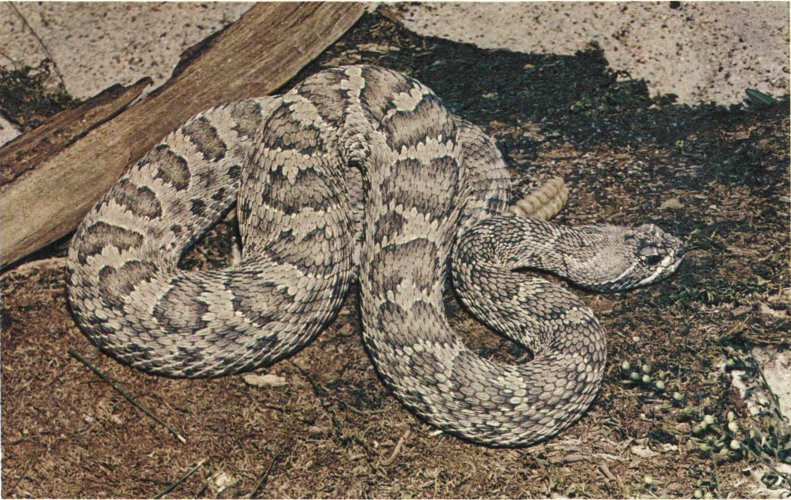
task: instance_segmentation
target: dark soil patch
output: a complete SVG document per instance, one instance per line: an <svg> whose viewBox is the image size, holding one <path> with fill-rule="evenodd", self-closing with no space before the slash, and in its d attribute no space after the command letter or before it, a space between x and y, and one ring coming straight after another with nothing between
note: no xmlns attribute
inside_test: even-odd
<svg viewBox="0 0 791 500"><path fill-rule="evenodd" d="M6 497L148 497L160 492L204 459L203 465L169 495L237 497L254 492L263 497L391 497L692 496L695 490L717 496L753 496L749 472L758 466L755 457L718 440L718 432L695 429L706 413L724 428L731 411L746 445L751 426L773 439L782 460L782 437L770 421L749 415L721 366L758 342L789 346L789 103L731 107L674 105L672 96L649 97L644 83L611 71L597 48L571 56L515 54L417 36L377 15L366 15L356 27L295 78L295 82L324 67L364 61L408 72L435 90L449 107L494 135L523 190L542 179L561 174L571 189L570 202L557 221L573 225L596 222L636 225L651 221L681 237L690 250L675 277L650 288L604 296L579 291L598 314L608 334L609 363L604 385L592 407L577 424L553 439L525 449L488 449L439 433L404 409L380 382L361 344L355 293L350 294L337 320L307 348L285 361L261 371L285 377L285 387L262 389L246 385L241 376L192 381L147 376L98 353L75 325L66 305L63 257L68 241L53 245L37 256L57 258L43 265L7 271L2 277L2 494ZM477 324L447 293L451 322L481 354L509 357L521 353ZM182 259L186 266L216 265L226 260L234 230L231 216ZM66 353L69 348L78 352L188 438L185 445L140 412ZM652 380L629 382L632 371ZM230 486L217 493L222 474Z"/></svg>
<svg viewBox="0 0 791 500"><path fill-rule="evenodd" d="M23 131L29 131L41 124L49 117L65 109L75 106L79 103L64 91L62 82L58 80L57 71L52 61L45 59L35 68L27 67L9 70L0 68L0 111L7 120L19 127Z"/></svg>

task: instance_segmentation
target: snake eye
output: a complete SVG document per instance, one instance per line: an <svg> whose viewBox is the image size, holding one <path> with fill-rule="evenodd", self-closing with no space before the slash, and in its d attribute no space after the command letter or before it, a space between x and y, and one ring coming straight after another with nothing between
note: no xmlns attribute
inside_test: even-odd
<svg viewBox="0 0 791 500"><path fill-rule="evenodd" d="M662 258L660 255L653 255L649 256L643 257L643 262L649 266L653 266L661 262Z"/></svg>
<svg viewBox="0 0 791 500"><path fill-rule="evenodd" d="M641 261L648 266L653 266L661 262L663 257L655 246L648 246L640 249L640 254L639 256Z"/></svg>

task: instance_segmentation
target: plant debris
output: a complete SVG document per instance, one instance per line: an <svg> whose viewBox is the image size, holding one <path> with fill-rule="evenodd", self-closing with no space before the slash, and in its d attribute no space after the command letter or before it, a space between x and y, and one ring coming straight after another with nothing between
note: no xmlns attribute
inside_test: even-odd
<svg viewBox="0 0 791 500"><path fill-rule="evenodd" d="M347 497L609 497L664 496L673 497L778 496L791 489L780 466L789 461L789 438L774 411L753 415L731 384L734 370L749 371L751 348L762 345L789 348L789 307L776 297L789 297L789 109L786 95L730 107L675 104L672 95L649 96L644 82L613 71L597 47L570 56L513 53L418 36L377 14L366 14L357 25L294 79L293 83L327 66L365 62L405 71L432 88L455 113L479 125L494 137L518 181L514 196L551 177L562 176L570 190L568 205L555 220L565 224L607 223L631 225L653 222L683 239L689 251L675 276L650 288L604 296L576 290L596 312L608 336L608 364L601 392L581 420L554 438L525 449L490 449L437 432L402 407L380 381L361 343L356 290L352 290L335 322L311 344L290 359L263 370L290 382L274 391L247 385L241 375L208 380L176 380L142 374L98 352L78 330L67 309L63 265L2 276L3 497L149 497L170 487L176 496ZM479 354L501 361L523 359L525 351L479 326L447 291L446 302L450 323ZM230 215L182 258L182 267L207 268L230 262L235 247L234 215ZM68 356L69 349L84 353L107 376L134 390L143 403L191 438L179 444ZM39 258L64 256L67 240L38 253ZM220 470L230 478L222 490L209 486Z"/></svg>

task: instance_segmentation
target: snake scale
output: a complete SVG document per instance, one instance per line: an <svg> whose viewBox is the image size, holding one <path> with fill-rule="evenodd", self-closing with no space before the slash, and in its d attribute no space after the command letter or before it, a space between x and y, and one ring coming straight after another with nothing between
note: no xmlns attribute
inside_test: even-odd
<svg viewBox="0 0 791 500"><path fill-rule="evenodd" d="M598 392L606 357L604 334L592 311L564 286L514 270L525 268L545 270L592 289L619 290L650 283L673 273L682 258L682 242L651 224L632 229L606 225L571 228L505 212L511 183L503 158L491 139L475 126L452 115L429 88L400 73L372 66L347 66L317 72L285 94L227 103L198 114L154 147L121 178L82 221L69 250L68 297L74 316L93 344L123 362L150 373L176 377L214 377L273 363L303 347L334 318L354 277L359 280L363 341L382 379L405 406L440 429L478 443L499 446L527 445L556 434L579 418ZM463 345L446 320L441 293L450 280L464 304L491 328L532 350L535 358L520 365L501 364L481 357ZM182 251L200 237L235 201L243 250L240 262L220 270L186 271L177 267Z"/></svg>

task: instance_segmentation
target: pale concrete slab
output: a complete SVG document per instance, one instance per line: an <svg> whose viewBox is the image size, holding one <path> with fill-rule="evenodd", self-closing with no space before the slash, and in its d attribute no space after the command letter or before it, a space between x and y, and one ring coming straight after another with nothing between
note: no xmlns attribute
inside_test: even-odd
<svg viewBox="0 0 791 500"><path fill-rule="evenodd" d="M652 93L676 93L682 103L713 101L720 103L741 102L746 88L754 88L774 96L789 93L789 2L548 2L482 3L428 3L410 4L404 9L403 22L408 28L421 34L475 44L483 48L498 48L531 53L571 54L584 48L589 41L599 43L613 69L628 71L633 77L647 80Z"/></svg>
<svg viewBox="0 0 791 500"><path fill-rule="evenodd" d="M473 43L483 48L499 48L527 52L569 54L584 48L589 41L598 42L614 69L629 71L633 76L647 79L652 92L675 93L681 102L692 103L711 100L721 103L740 102L744 97L744 88L752 87L775 96L789 92L789 2L680 2L678 6L669 2L608 2L604 3L556 2L400 4L404 25L420 34ZM23 2L12 5L0 2L0 65L36 65L47 56L56 62L68 91L77 98L87 98L115 83L131 83L144 76L152 76L156 87L168 78L182 50L237 19L252 3L137 3L117 2L97 3Z"/></svg>
<svg viewBox="0 0 791 500"><path fill-rule="evenodd" d="M211 3L86 2L1 2L0 7L0 65L5 67L36 66L47 56L54 61L61 74L67 91L76 98L83 99L91 97L115 83L130 84L145 76L150 76L154 81L154 88L168 79L182 51L239 18L253 4L231 2Z"/></svg>

